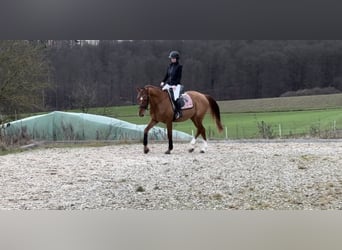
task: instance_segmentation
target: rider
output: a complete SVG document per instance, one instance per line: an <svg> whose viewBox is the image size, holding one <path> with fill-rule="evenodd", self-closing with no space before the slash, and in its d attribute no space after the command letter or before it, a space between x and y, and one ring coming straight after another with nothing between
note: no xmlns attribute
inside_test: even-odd
<svg viewBox="0 0 342 250"><path fill-rule="evenodd" d="M182 65L179 63L180 55L178 51L171 51L169 55L171 62L168 67L166 73L166 74L160 85L161 86L163 90L168 90L174 103L175 109L175 120L181 117L182 115L181 111L180 106L177 101L179 97L181 89L182 86L180 82L182 75Z"/></svg>

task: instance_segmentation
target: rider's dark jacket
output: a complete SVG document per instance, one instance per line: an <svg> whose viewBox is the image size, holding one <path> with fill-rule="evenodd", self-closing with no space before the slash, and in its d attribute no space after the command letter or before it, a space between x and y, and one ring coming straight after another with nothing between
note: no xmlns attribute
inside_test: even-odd
<svg viewBox="0 0 342 250"><path fill-rule="evenodd" d="M162 82L164 82L170 85L174 85L181 84L180 82L182 75L182 65L179 64L179 62L174 62L176 63L170 63L167 69L166 74Z"/></svg>

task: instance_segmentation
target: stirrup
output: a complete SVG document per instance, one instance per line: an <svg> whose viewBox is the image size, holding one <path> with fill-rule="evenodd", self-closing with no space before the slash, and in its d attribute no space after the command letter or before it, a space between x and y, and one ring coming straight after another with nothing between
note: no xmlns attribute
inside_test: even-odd
<svg viewBox="0 0 342 250"><path fill-rule="evenodd" d="M176 120L182 117L182 115L181 111L176 111L174 115L174 120Z"/></svg>

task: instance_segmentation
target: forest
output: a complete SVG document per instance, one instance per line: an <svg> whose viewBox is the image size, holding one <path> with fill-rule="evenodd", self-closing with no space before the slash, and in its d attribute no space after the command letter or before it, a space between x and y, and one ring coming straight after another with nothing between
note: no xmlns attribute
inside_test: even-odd
<svg viewBox="0 0 342 250"><path fill-rule="evenodd" d="M316 90L305 94L337 93L342 91L342 40L136 40L129 41L111 40L98 40L96 44L84 42L86 40L0 40L0 114L11 114L23 112L61 110L80 108L85 111L90 107L97 107L136 104L136 88L148 84L159 85L165 74L169 61L168 55L171 50L178 50L181 55L180 61L183 66L182 83L186 90L195 90L211 95L217 100L227 100L277 97L304 92L304 90Z"/></svg>

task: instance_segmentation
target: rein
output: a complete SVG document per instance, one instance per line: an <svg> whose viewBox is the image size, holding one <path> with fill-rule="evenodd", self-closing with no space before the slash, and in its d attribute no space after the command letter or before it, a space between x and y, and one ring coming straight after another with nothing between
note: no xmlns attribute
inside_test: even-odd
<svg viewBox="0 0 342 250"><path fill-rule="evenodd" d="M159 87L151 85L146 85L144 88L146 92L145 91L144 95L140 97L140 100L141 104L139 106L140 109L149 110L150 98L151 100L149 89L159 89ZM155 99L154 101L154 105L160 105L158 104L164 101L164 99L160 99L157 103Z"/></svg>
<svg viewBox="0 0 342 250"><path fill-rule="evenodd" d="M158 89L160 88L152 85L148 85L143 88L146 90L147 94L141 97L141 99L142 97L144 101L145 99L144 103L140 104L139 107L141 109L149 110L148 109L149 104L150 100L150 97L148 89L151 88ZM163 99L158 102L159 103L163 101Z"/></svg>

